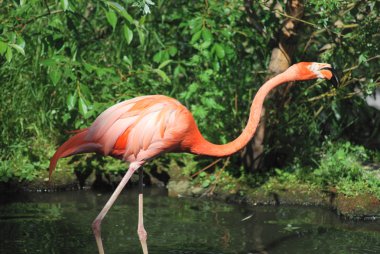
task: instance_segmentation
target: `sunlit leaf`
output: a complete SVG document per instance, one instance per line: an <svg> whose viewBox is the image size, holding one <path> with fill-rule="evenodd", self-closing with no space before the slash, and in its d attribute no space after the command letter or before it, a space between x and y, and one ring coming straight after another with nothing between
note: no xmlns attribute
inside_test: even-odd
<svg viewBox="0 0 380 254"><path fill-rule="evenodd" d="M7 43L6 43L2 41L0 41L0 55L6 54L4 53L6 52L8 47Z"/></svg>
<svg viewBox="0 0 380 254"><path fill-rule="evenodd" d="M130 44L133 38L133 33L125 23L123 27L124 35L124 36L127 42L127 44Z"/></svg>
<svg viewBox="0 0 380 254"><path fill-rule="evenodd" d="M25 49L25 41L21 36L17 36L17 46L18 44L21 48Z"/></svg>
<svg viewBox="0 0 380 254"><path fill-rule="evenodd" d="M80 83L80 91L85 98L87 99L91 98L92 95L90 90L88 86L82 83L81 85Z"/></svg>
<svg viewBox="0 0 380 254"><path fill-rule="evenodd" d="M125 9L124 7L119 4L115 2L112 2L108 1L107 4L112 8L115 10L122 16L130 23L132 24L134 20Z"/></svg>
<svg viewBox="0 0 380 254"><path fill-rule="evenodd" d="M207 179L202 182L202 186L203 188L207 188L210 184L210 180Z"/></svg>
<svg viewBox="0 0 380 254"><path fill-rule="evenodd" d="M67 10L69 5L69 1L67 0L61 0L61 5L64 11L66 11Z"/></svg>
<svg viewBox="0 0 380 254"><path fill-rule="evenodd" d="M14 48L15 49L20 53L25 56L25 53L24 49L20 46L19 45L10 43L9 45L8 43L9 46Z"/></svg>
<svg viewBox="0 0 380 254"><path fill-rule="evenodd" d="M80 114L84 116L87 114L88 110L88 108L85 101L82 97L79 97L79 100L78 105Z"/></svg>
<svg viewBox="0 0 380 254"><path fill-rule="evenodd" d="M132 59L125 55L124 57L123 55L123 61L127 63L128 65L132 66L133 64Z"/></svg>
<svg viewBox="0 0 380 254"><path fill-rule="evenodd" d="M191 39L190 43L193 44L199 40L202 34L202 31L199 31L194 34L193 35Z"/></svg>
<svg viewBox="0 0 380 254"><path fill-rule="evenodd" d="M93 65L85 62L84 61L83 65L86 71L91 72L97 68Z"/></svg>
<svg viewBox="0 0 380 254"><path fill-rule="evenodd" d="M172 46L168 48L168 53L169 51L170 56L173 56L171 57L175 56L178 51L178 49L176 47Z"/></svg>
<svg viewBox="0 0 380 254"><path fill-rule="evenodd" d="M147 3L146 5L145 3L144 8L143 10L144 14L149 14L151 12L150 9L149 5Z"/></svg>
<svg viewBox="0 0 380 254"><path fill-rule="evenodd" d="M162 69L163 68L172 62L172 60L167 60L163 62L159 65L158 69Z"/></svg>
<svg viewBox="0 0 380 254"><path fill-rule="evenodd" d="M40 64L46 66L46 67L53 66L58 62L54 59L46 59L42 61L41 60Z"/></svg>
<svg viewBox="0 0 380 254"><path fill-rule="evenodd" d="M209 42L210 44L213 40L213 37L211 31L208 29L203 29L202 32L202 36L203 40Z"/></svg>
<svg viewBox="0 0 380 254"><path fill-rule="evenodd" d="M157 63L160 63L162 58L163 51L160 51L156 53L153 57L153 61Z"/></svg>
<svg viewBox="0 0 380 254"><path fill-rule="evenodd" d="M141 45L144 45L145 41L145 35L142 29L138 28L137 30L138 32L139 40Z"/></svg>
<svg viewBox="0 0 380 254"><path fill-rule="evenodd" d="M107 13L106 11L106 16L107 20L112 27L114 31L115 30L117 23L117 17L114 11L108 11Z"/></svg>
<svg viewBox="0 0 380 254"><path fill-rule="evenodd" d="M51 80L54 85L58 85L57 84L61 78L62 74L60 70L57 68L52 69L49 73L49 76Z"/></svg>
<svg viewBox="0 0 380 254"><path fill-rule="evenodd" d="M216 55L219 59L223 59L225 56L225 52L223 47L219 44L215 44L215 51Z"/></svg>
<svg viewBox="0 0 380 254"><path fill-rule="evenodd" d="M171 81L165 72L159 69L155 69L154 72L156 72L163 80L164 81L170 83Z"/></svg>
<svg viewBox="0 0 380 254"><path fill-rule="evenodd" d="M67 97L66 103L67 105L68 110L72 110L75 106L77 99L77 93L72 93L74 94L69 94Z"/></svg>
<svg viewBox="0 0 380 254"><path fill-rule="evenodd" d="M6 58L8 62L11 62L13 56L11 48L12 47L8 47L6 53Z"/></svg>
<svg viewBox="0 0 380 254"><path fill-rule="evenodd" d="M184 67L180 65L178 65L174 70L174 77L178 77L181 73L182 74L186 76L186 71Z"/></svg>
<svg viewBox="0 0 380 254"><path fill-rule="evenodd" d="M205 41L199 45L199 48L204 49L208 48L211 44L211 41Z"/></svg>
<svg viewBox="0 0 380 254"><path fill-rule="evenodd" d="M361 54L360 53L359 57L358 61L359 59L359 64L360 64L367 61L367 57L363 54Z"/></svg>

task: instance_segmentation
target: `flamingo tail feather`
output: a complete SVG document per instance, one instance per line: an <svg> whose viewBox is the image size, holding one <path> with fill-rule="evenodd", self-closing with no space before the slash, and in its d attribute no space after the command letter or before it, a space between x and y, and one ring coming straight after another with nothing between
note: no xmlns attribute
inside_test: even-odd
<svg viewBox="0 0 380 254"><path fill-rule="evenodd" d="M97 152L101 151L101 145L85 139L87 135L88 131L88 129L84 129L82 130L81 130L75 135L70 138L63 144L59 147L53 156L50 161L49 170L49 181L51 178L51 176L56 166L59 159L77 154L84 153Z"/></svg>

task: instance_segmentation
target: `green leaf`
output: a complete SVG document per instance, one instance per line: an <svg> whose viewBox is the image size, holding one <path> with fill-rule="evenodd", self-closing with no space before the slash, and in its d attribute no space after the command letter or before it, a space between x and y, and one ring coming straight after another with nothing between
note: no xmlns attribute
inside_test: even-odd
<svg viewBox="0 0 380 254"><path fill-rule="evenodd" d="M155 71L163 80L164 81L169 83L171 82L169 78L165 72L159 69L154 69L154 73Z"/></svg>
<svg viewBox="0 0 380 254"><path fill-rule="evenodd" d="M162 58L163 51L160 51L156 53L153 57L153 61L157 63L160 63Z"/></svg>
<svg viewBox="0 0 380 254"><path fill-rule="evenodd" d="M158 69L160 69L164 68L164 67L172 62L172 60L167 60L163 62L159 65Z"/></svg>
<svg viewBox="0 0 380 254"><path fill-rule="evenodd" d="M8 47L6 53L6 58L8 62L11 62L13 54L12 55L12 51L10 47Z"/></svg>
<svg viewBox="0 0 380 254"><path fill-rule="evenodd" d="M179 77L182 73L185 77L186 75L186 71L184 67L180 65L178 65L174 70L174 74L173 72L174 77Z"/></svg>
<svg viewBox="0 0 380 254"><path fill-rule="evenodd" d="M60 70L59 70L57 66L56 68L52 69L49 73L49 76L54 85L58 85L57 84L61 78L62 74Z"/></svg>
<svg viewBox="0 0 380 254"><path fill-rule="evenodd" d="M214 71L218 72L220 70L220 66L219 61L213 61L213 65L212 63Z"/></svg>
<svg viewBox="0 0 380 254"><path fill-rule="evenodd" d="M123 7L119 4L115 2L111 2L109 1L107 2L106 2L109 6L115 10L128 21L128 22L132 24L134 20L128 13L125 9L124 7Z"/></svg>
<svg viewBox="0 0 380 254"><path fill-rule="evenodd" d="M117 17L114 11L108 11L107 13L106 11L106 16L107 20L112 27L113 27L113 31L114 31L117 23Z"/></svg>
<svg viewBox="0 0 380 254"><path fill-rule="evenodd" d="M219 59L223 59L225 56L225 52L223 47L219 44L215 44L215 48L214 46L216 54L216 55Z"/></svg>
<svg viewBox="0 0 380 254"><path fill-rule="evenodd" d="M48 67L53 66L58 62L54 59L46 59L42 61L41 60L40 64L45 66Z"/></svg>
<svg viewBox="0 0 380 254"><path fill-rule="evenodd" d="M9 45L8 43L9 46L14 48L15 49L20 53L25 56L25 53L24 49L20 46L19 45L10 43Z"/></svg>
<svg viewBox="0 0 380 254"><path fill-rule="evenodd" d="M194 34L193 35L191 39L190 43L193 44L199 40L201 36L202 32L201 30L199 31Z"/></svg>
<svg viewBox="0 0 380 254"><path fill-rule="evenodd" d="M201 17L197 17L193 19L188 22L188 26L190 27L191 31L191 33L195 33L196 31L200 31L202 29L203 23L203 18Z"/></svg>
<svg viewBox="0 0 380 254"><path fill-rule="evenodd" d="M203 188L207 188L210 184L210 180L207 179L202 182L202 186Z"/></svg>
<svg viewBox="0 0 380 254"><path fill-rule="evenodd" d="M169 60L170 56L168 51L166 50L164 50L162 55L161 62L163 62Z"/></svg>
<svg viewBox="0 0 380 254"><path fill-rule="evenodd" d="M80 96L78 105L80 114L84 116L88 113L88 106L86 104L85 100L81 97Z"/></svg>
<svg viewBox="0 0 380 254"><path fill-rule="evenodd" d="M145 41L145 35L142 29L138 28L137 30L138 32L139 40L141 45L144 45Z"/></svg>
<svg viewBox="0 0 380 254"><path fill-rule="evenodd" d="M153 31L153 34L156 40L160 45L160 46L164 48L165 46L162 42L157 33L158 32Z"/></svg>
<svg viewBox="0 0 380 254"><path fill-rule="evenodd" d="M211 31L208 29L203 29L202 32L202 37L204 41L211 43L213 41L213 37Z"/></svg>
<svg viewBox="0 0 380 254"><path fill-rule="evenodd" d="M124 55L123 57L123 61L127 63L128 65L132 66L133 65L132 58L131 60L128 56Z"/></svg>
<svg viewBox="0 0 380 254"><path fill-rule="evenodd" d="M80 84L80 91L83 96L87 99L91 98L92 95L90 90L88 86L84 84Z"/></svg>
<svg viewBox="0 0 380 254"><path fill-rule="evenodd" d="M133 33L125 23L123 27L124 35L125 39L126 39L128 45L130 44L133 38Z"/></svg>
<svg viewBox="0 0 380 254"><path fill-rule="evenodd" d="M85 62L84 61L83 65L86 71L91 72L96 69L96 66L93 65Z"/></svg>
<svg viewBox="0 0 380 254"><path fill-rule="evenodd" d="M367 57L363 54L360 55L358 61L359 59L359 64L360 64L367 61Z"/></svg>
<svg viewBox="0 0 380 254"><path fill-rule="evenodd" d="M68 8L69 4L68 0L61 0L61 5L64 11L66 11Z"/></svg>
<svg viewBox="0 0 380 254"><path fill-rule="evenodd" d="M72 110L75 106L77 99L77 94L76 92L72 94L69 94L66 101L66 102L68 110Z"/></svg>
<svg viewBox="0 0 380 254"><path fill-rule="evenodd" d="M17 39L17 43L16 44L20 46L20 47L24 49L25 47L25 40L20 36L18 36Z"/></svg>
<svg viewBox="0 0 380 254"><path fill-rule="evenodd" d="M198 83L192 83L188 88L188 92L191 94L193 94L197 91L199 87Z"/></svg>
<svg viewBox="0 0 380 254"><path fill-rule="evenodd" d="M170 56L173 56L171 57L175 56L178 51L178 49L176 47L172 46L168 48L168 53L169 51Z"/></svg>
<svg viewBox="0 0 380 254"><path fill-rule="evenodd" d="M145 4L143 10L143 12L145 15L150 13L150 11L151 13L150 8L148 4Z"/></svg>
<svg viewBox="0 0 380 254"><path fill-rule="evenodd" d="M0 55L6 54L4 53L6 52L8 47L7 43L6 43L2 41L0 41Z"/></svg>
<svg viewBox="0 0 380 254"><path fill-rule="evenodd" d="M199 48L204 49L208 48L211 44L211 41L204 41L203 44L202 42L200 46L199 44Z"/></svg>

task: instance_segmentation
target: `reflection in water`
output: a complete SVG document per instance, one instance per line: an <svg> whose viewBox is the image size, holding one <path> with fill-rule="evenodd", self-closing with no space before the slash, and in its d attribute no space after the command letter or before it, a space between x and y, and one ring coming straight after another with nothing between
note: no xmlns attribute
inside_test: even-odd
<svg viewBox="0 0 380 254"><path fill-rule="evenodd" d="M158 253L380 253L380 222L342 222L333 212L320 208L274 206L252 207L194 199L167 198L165 190L154 188L147 188L144 203L144 219L148 233L148 243L151 254ZM76 192L50 193L24 193L13 196L0 196L0 254L32 253L96 253L97 249L90 225L109 197L111 193L97 193L90 191L80 191ZM137 232L137 191L129 188L117 201L106 217L102 225L102 234L107 254L120 253L141 253Z"/></svg>

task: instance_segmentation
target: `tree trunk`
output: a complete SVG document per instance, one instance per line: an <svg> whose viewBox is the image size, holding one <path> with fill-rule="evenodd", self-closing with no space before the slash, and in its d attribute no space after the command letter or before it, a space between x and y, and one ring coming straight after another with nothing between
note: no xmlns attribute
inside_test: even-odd
<svg viewBox="0 0 380 254"><path fill-rule="evenodd" d="M279 30L277 41L278 42L272 52L269 67L270 74L268 75L267 80L278 74L286 70L292 64L292 55L296 46L297 33L296 32L300 22L296 20L302 18L304 9L303 1L295 0L289 0L286 4L286 15L295 18L288 18L284 21ZM264 105L259 126L253 139L247 146L242 153L243 161L245 168L250 172L261 171L265 171L266 168L263 162L264 149L265 127L267 111ZM283 88L277 88L276 91L268 96L273 96L274 93L278 95L274 98L282 99L286 95L287 87ZM275 12L283 13L281 5L277 3L274 8ZM252 12L247 11L250 17ZM247 1L246 2L246 9L247 7Z"/></svg>

